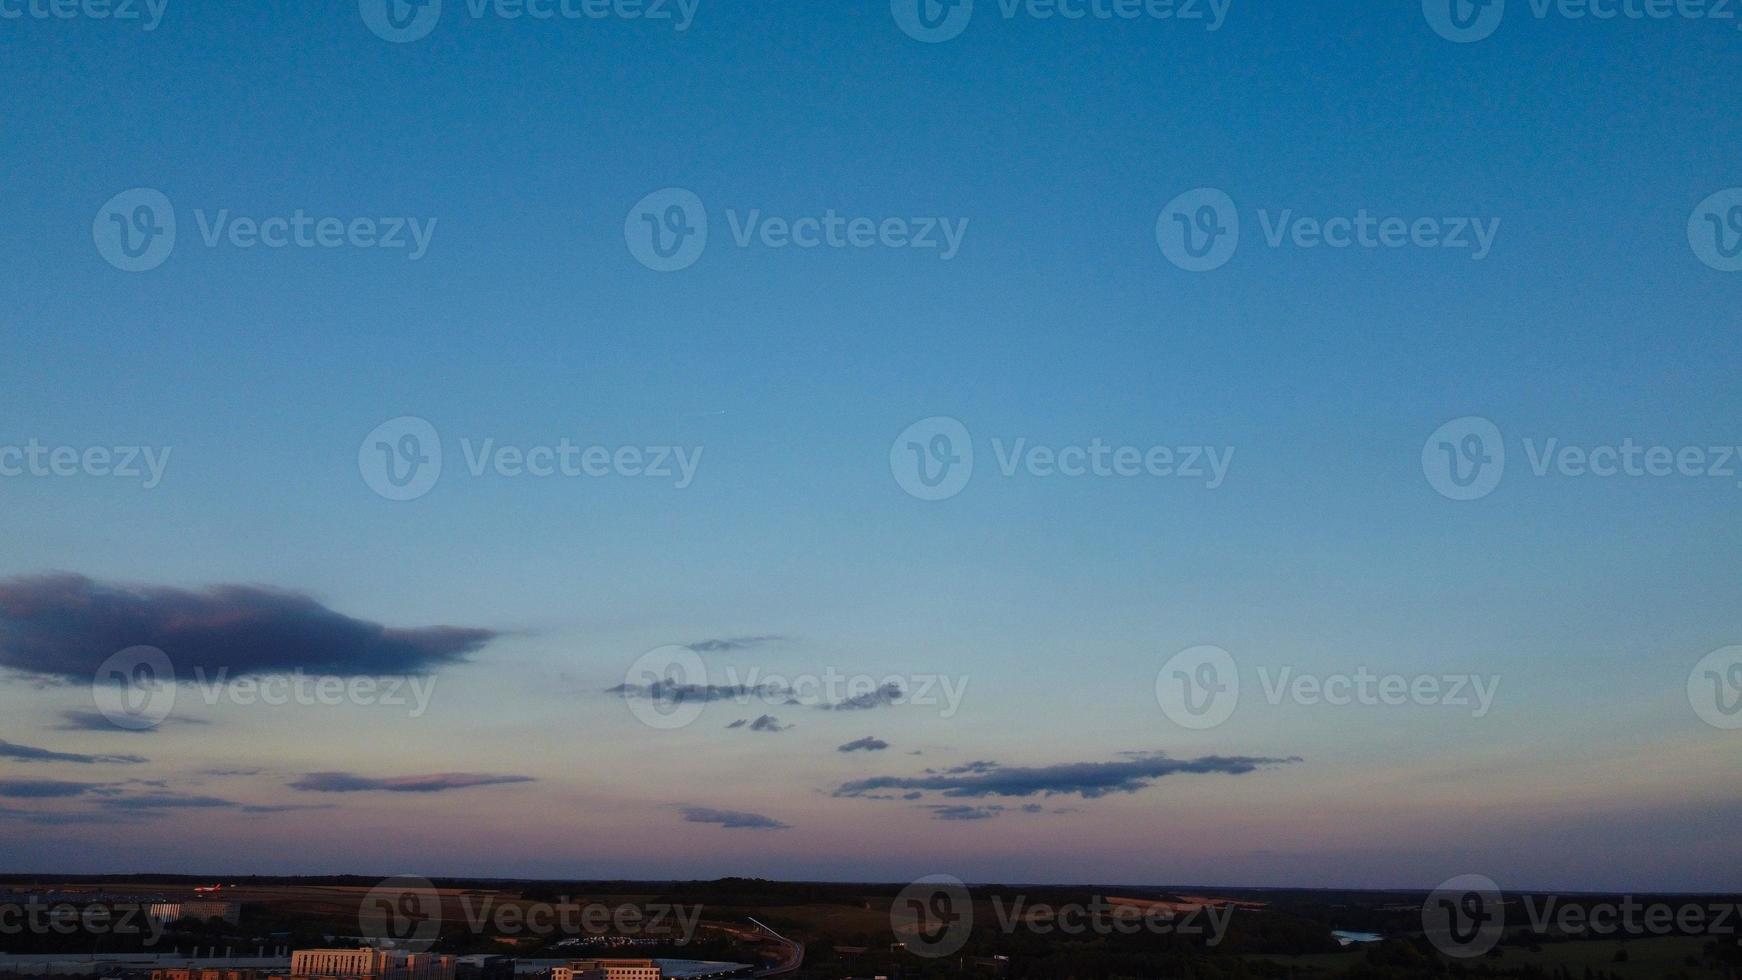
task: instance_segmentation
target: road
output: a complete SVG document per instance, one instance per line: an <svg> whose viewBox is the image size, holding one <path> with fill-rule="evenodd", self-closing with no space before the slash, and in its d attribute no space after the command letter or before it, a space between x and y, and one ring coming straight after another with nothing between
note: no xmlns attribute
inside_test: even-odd
<svg viewBox="0 0 1742 980"><path fill-rule="evenodd" d="M750 922L774 941L788 949L788 955L774 965L755 972L753 976L760 977L777 976L795 971L802 965L804 954L804 944L783 937L766 925L753 918L749 918Z"/></svg>

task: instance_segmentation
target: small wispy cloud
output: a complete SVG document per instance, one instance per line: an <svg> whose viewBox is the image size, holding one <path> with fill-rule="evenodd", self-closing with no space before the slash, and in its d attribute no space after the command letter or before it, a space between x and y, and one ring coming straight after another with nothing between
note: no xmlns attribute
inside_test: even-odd
<svg viewBox="0 0 1742 980"><path fill-rule="evenodd" d="M185 809L209 809L230 808L240 806L236 802L211 796L171 794L164 793L139 796L127 796L104 799L100 805L113 810L132 811Z"/></svg>
<svg viewBox="0 0 1742 980"><path fill-rule="evenodd" d="M30 780L6 779L0 781L0 797L27 799L49 799L77 797L102 789L111 784L54 780Z"/></svg>
<svg viewBox="0 0 1742 980"><path fill-rule="evenodd" d="M1009 807L999 804L935 804L927 805L923 808L931 811L935 819L947 821L972 821L990 819L1006 813L1027 813L1031 814L1044 812L1045 808L1036 802L1016 807Z"/></svg>
<svg viewBox="0 0 1742 980"><path fill-rule="evenodd" d="M868 751L872 752L885 750L889 748L890 743L878 738L868 736L838 746L837 751L845 753L859 751Z"/></svg>
<svg viewBox="0 0 1742 980"><path fill-rule="evenodd" d="M69 709L61 712L62 723L55 728L61 731L80 731L128 734L150 734L160 729L174 725L208 725L209 721L177 715L171 715L160 720L155 726L143 728L123 728L98 711L87 709Z"/></svg>
<svg viewBox="0 0 1742 980"><path fill-rule="evenodd" d="M249 814L272 814L319 810L328 810L337 808L332 804L261 804L257 805L245 805L241 807L241 812Z"/></svg>
<svg viewBox="0 0 1742 980"><path fill-rule="evenodd" d="M624 683L608 689L606 693L672 703L708 703L727 700L746 701L757 698L768 699L787 693L787 689L777 684L743 685L682 684L660 681L642 685Z"/></svg>
<svg viewBox="0 0 1742 980"><path fill-rule="evenodd" d="M291 788L303 791L333 793L366 792L434 793L457 789L530 782L535 781L533 777L506 774L448 773L396 777L368 777L346 772L317 772L303 775L288 784Z"/></svg>
<svg viewBox="0 0 1742 980"><path fill-rule="evenodd" d="M29 762L64 762L78 764L106 764L127 765L147 763L147 758L134 755L98 755L62 752L22 745L0 739L0 757Z"/></svg>
<svg viewBox="0 0 1742 980"><path fill-rule="evenodd" d="M818 706L829 710L864 710L893 705L900 701L905 692L899 684L891 682L883 685L872 691L847 698L839 702Z"/></svg>
<svg viewBox="0 0 1742 980"><path fill-rule="evenodd" d="M685 645L685 648L697 653L716 652L729 652L740 651L782 642L785 638L778 635L759 635L755 636L741 636L705 639Z"/></svg>
<svg viewBox="0 0 1742 980"><path fill-rule="evenodd" d="M685 822L715 824L728 829L789 830L790 825L765 815L755 813L698 806L684 805L680 806Z"/></svg>

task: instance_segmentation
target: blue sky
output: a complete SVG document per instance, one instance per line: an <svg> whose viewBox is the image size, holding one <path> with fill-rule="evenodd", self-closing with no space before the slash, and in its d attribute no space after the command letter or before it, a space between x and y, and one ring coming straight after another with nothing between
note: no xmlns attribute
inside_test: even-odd
<svg viewBox="0 0 1742 980"><path fill-rule="evenodd" d="M1736 480L1532 477L1522 443L1738 445L1738 277L1703 265L1684 231L1696 204L1741 182L1733 88L1742 42L1733 22L1540 19L1516 0L1492 38L1458 45L1433 33L1417 4L1233 7L1219 31L1188 22L1006 19L986 0L959 38L923 45L901 32L885 3L702 3L688 31L645 21L475 19L453 0L428 38L387 44L347 4L255 6L172 0L157 30L94 20L0 20L10 99L0 119L9 356L0 361L0 445L174 447L161 487L114 479L1 478L4 576L58 572L181 589L250 582L307 594L345 615L394 627L473 626L502 636L441 674L431 713L411 723L353 707L277 713L191 705L197 723L136 735L59 731L55 719L89 692L9 683L5 741L76 752L137 751L178 791L267 803L307 801L287 784L297 772L345 770L386 778L451 771L527 774L537 781L455 789L440 814L386 793L330 800L350 839L310 846L307 868L249 841L307 828L299 812L218 821L219 848L105 838L112 825L26 826L30 846L0 852L11 866L174 869L197 856L240 870L417 870L439 840L446 873L1018 878L1424 886L1461 872L1549 887L1735 887L1736 845L1711 830L1733 815L1736 733L1703 723L1683 692L1695 661L1742 638L1735 618ZM676 734L647 729L604 693L644 650L720 637L783 636L708 665L970 678L961 712L784 713L799 727L773 736L723 728L751 710L720 704ZM1263 704L1253 672L1233 719L1207 732L1173 725L1151 693L1164 661L1199 643L1227 648L1244 669L1501 674L1494 712ZM1011 767L1097 763L1135 752L1302 760L1229 776L1170 775L1135 793L1045 796L1048 811L955 824L911 803L837 797L846 780L989 760ZM697 480L469 478L460 440L544 445L701 446ZM992 442L1234 447L1228 480L999 477ZM962 251L735 248L728 215L822 215L968 220ZM204 246L194 215L434 218L429 253ZM1261 225L1284 211L1321 218L1377 215L1499 220L1494 250L1268 248ZM427 418L444 440L445 476L420 500L385 501L359 477L358 446L372 429L401 415ZM1419 461L1430 432L1465 415L1490 418L1506 436L1508 475L1492 495L1464 503L1436 494ZM1171 265L1155 241L1158 212L1193 187L1221 188L1239 208L1244 237L1228 265L1201 275ZM951 500L917 501L890 475L890 444L911 422L959 418L977 451L975 479ZM624 216L651 191L690 189L709 207L710 246L681 272L651 272L625 247ZM116 193L157 188L177 210L176 251L150 272L120 272L93 247L92 217ZM684 823L681 805L756 811L790 826L769 832ZM563 851L564 813L597 826L600 847ZM513 821L515 841L481 843L476 820ZM867 734L896 744L877 756L834 750ZM71 778L53 763L5 763L33 778ZM205 770L269 768L232 786ZM916 840L900 858L867 847Z"/></svg>

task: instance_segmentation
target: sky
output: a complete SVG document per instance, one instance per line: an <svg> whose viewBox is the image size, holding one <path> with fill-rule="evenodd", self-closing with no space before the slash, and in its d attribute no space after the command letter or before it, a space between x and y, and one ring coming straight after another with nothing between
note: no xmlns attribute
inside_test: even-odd
<svg viewBox="0 0 1742 980"><path fill-rule="evenodd" d="M1742 51L1737 20L1583 16L1518 0L1464 33L1419 3L1094 5L1137 16L1042 17L1046 8L983 0L928 30L906 2L675 4L566 7L543 19L455 0L396 30L374 0L291 5L174 0L134 21L0 0L1 186L0 500L0 864L12 871L801 878L1428 888L1463 873L1532 888L1742 890L1739 545L1742 190L1733 86ZM329 703L250 704L247 683L398 678ZM112 654L177 677L171 708L116 700ZM1323 696L1366 674L1403 685L1400 703Z"/></svg>

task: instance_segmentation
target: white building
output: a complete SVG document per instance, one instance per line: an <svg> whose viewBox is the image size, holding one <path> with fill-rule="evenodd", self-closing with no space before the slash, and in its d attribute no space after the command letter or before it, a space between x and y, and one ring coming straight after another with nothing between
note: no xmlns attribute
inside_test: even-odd
<svg viewBox="0 0 1742 980"><path fill-rule="evenodd" d="M454 956L371 949L315 949L294 951L291 963L291 976L296 980L307 978L342 978L346 980L454 980L457 964Z"/></svg>
<svg viewBox="0 0 1742 980"><path fill-rule="evenodd" d="M595 959L591 960L576 960L567 965L553 968L551 980L662 980L660 967L653 959Z"/></svg>

